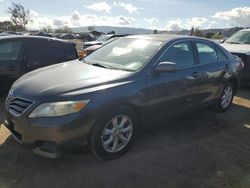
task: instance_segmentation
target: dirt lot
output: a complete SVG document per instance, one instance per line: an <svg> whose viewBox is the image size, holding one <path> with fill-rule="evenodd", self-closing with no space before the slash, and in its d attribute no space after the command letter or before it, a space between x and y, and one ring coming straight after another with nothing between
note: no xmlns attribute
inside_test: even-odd
<svg viewBox="0 0 250 188"><path fill-rule="evenodd" d="M245 89L240 91L238 95L235 99L232 108L227 112L223 114L218 114L209 110L200 111L173 121L161 123L158 127L144 131L139 136L133 148L124 156L116 160L107 162L101 161L93 157L90 153L83 150L80 152L74 152L56 160L51 160L35 155L28 149L24 148L15 142L3 126L0 129L0 188L19 187L17 188L38 187L105 187L109 188L114 187L141 187L196 188L250 188L250 89Z"/></svg>

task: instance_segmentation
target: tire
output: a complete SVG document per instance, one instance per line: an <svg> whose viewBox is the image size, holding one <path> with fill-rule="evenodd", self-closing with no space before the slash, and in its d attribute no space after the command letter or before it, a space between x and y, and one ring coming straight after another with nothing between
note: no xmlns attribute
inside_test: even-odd
<svg viewBox="0 0 250 188"><path fill-rule="evenodd" d="M93 154L98 158L105 160L111 160L119 157L125 154L132 145L134 141L136 134L138 125L138 121L136 115L133 110L125 106L120 106L108 112L101 117L95 124L91 133L90 140L90 148Z"/></svg>
<svg viewBox="0 0 250 188"><path fill-rule="evenodd" d="M221 95L218 101L216 106L216 110L220 112L224 112L228 110L230 107L232 103L234 97L235 91L235 85L231 82L229 82L225 84Z"/></svg>

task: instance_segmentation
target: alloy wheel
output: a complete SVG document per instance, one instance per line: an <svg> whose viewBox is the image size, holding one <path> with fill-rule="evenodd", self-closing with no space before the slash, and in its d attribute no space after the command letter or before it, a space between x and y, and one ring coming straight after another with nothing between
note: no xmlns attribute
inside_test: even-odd
<svg viewBox="0 0 250 188"><path fill-rule="evenodd" d="M133 132L133 124L131 119L126 115L120 115L113 117L107 124L105 127L101 136L102 145L105 151L109 152L110 153L115 153L120 151L124 148L126 147L126 146L129 142L132 136Z"/></svg>

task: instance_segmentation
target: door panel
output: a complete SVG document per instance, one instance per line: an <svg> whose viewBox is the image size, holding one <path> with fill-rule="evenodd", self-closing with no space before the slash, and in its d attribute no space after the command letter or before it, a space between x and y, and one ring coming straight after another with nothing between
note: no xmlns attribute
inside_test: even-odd
<svg viewBox="0 0 250 188"><path fill-rule="evenodd" d="M196 65L193 47L190 41L186 41L182 42L178 42L174 44L165 51L158 62L169 62L176 63L177 67L177 71L174 73L153 73L149 74L148 79L147 98L150 111L150 116L154 119L159 119L166 116L175 114L186 110L200 103L201 100L199 95L201 74L199 67Z"/></svg>
<svg viewBox="0 0 250 188"><path fill-rule="evenodd" d="M163 73L159 75L153 75L155 74L149 76L148 85L147 98L150 109L150 115L154 118L159 119L163 117L168 116L184 111L196 105L200 102L198 93L199 95L200 72L197 66L192 67L180 69L175 73Z"/></svg>
<svg viewBox="0 0 250 188"><path fill-rule="evenodd" d="M203 97L203 102L208 102L215 99L219 97L222 89L223 87L223 78L226 72L227 71L223 71L224 69L224 65L223 61L220 61L220 58L215 47L211 44L206 42L195 42L195 46L197 49L199 65L202 75L200 91L202 93ZM220 56L222 55L221 53Z"/></svg>

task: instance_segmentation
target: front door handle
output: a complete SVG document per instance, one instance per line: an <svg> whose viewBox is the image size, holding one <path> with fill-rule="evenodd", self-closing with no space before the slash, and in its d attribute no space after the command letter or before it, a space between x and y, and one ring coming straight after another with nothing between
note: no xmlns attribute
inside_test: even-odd
<svg viewBox="0 0 250 188"><path fill-rule="evenodd" d="M193 72L191 76L194 78L197 78L201 76L201 73L198 71L194 71L196 72Z"/></svg>

